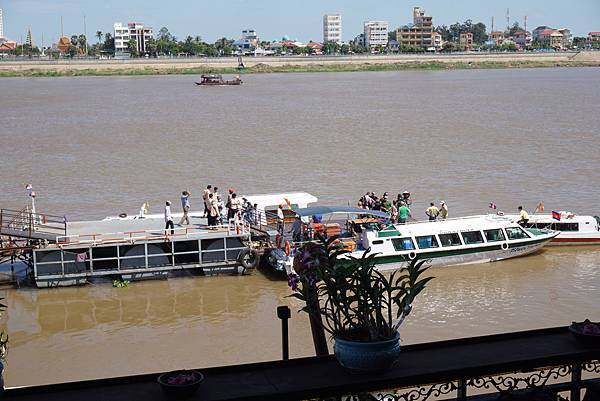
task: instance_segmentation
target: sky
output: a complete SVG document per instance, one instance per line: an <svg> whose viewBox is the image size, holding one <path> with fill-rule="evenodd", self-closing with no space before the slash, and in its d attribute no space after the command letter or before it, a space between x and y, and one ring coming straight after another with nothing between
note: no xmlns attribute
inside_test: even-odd
<svg viewBox="0 0 600 401"><path fill-rule="evenodd" d="M278 40L285 36L302 41L322 40L322 15L328 13L341 13L343 21L343 41L351 40L362 31L362 23L367 20L387 20L393 28L412 22L412 7L421 6L433 17L434 25L449 24L470 19L476 22L483 21L490 28L492 15L495 17L495 27L502 28L506 27L506 9L510 9L511 21L523 22L523 16L527 16L528 31L540 25L546 25L556 28L569 28L575 36L586 36L589 31L600 31L600 0L417 0L310 0L294 1L272 0L75 0L0 0L0 7L4 12L4 32L6 37L19 41L25 38L30 26L35 43L39 45L43 33L45 45L56 42L60 35L60 18L63 17L65 35L81 34L84 30L84 15L86 19L88 37L94 43L96 31L112 32L114 22L141 22L152 27L156 33L162 27L167 27L172 34L181 40L189 35L202 37L204 41L212 42L221 37L238 38L242 29L256 29L261 40Z"/></svg>

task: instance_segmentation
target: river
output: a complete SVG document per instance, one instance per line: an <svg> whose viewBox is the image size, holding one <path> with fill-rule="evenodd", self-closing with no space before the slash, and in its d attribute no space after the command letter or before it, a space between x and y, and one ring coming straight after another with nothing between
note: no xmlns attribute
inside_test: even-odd
<svg viewBox="0 0 600 401"><path fill-rule="evenodd" d="M408 189L414 196L413 214L421 218L430 201L446 200L452 216L486 212L490 202L511 213L521 204L531 211L543 200L547 210L572 210L580 214L598 214L600 143L600 72L599 68L280 74L248 75L240 87L195 87L192 76L135 77L18 78L0 79L0 142L0 207L19 209L27 203L23 183L32 182L36 191L38 209L74 220L136 212L142 202L151 202L150 213L160 213L164 199L177 200L181 189L192 190L192 204L199 208L198 194L207 184L235 188L242 194L304 190L317 196L322 204L353 204L367 190L394 194ZM295 312L300 306L289 298L286 283L260 271L250 276L187 277L134 283L126 288L114 288L108 283L77 288L1 290L9 307L3 319L11 339L5 377L8 386L60 382L188 367L201 367L276 359L281 354L276 305L289 304ZM431 269L435 278L419 300L401 332L404 344L560 325L587 318L600 320L600 249L591 247L546 248L536 255L491 264ZM306 316L293 312L291 322L291 357L311 355L312 347Z"/></svg>

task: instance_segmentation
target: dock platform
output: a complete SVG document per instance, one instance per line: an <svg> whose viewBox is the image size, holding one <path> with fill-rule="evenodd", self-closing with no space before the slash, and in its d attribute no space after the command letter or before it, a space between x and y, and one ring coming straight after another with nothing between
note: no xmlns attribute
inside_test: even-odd
<svg viewBox="0 0 600 401"><path fill-rule="evenodd" d="M164 230L164 218L118 219L94 221L68 222L66 228L66 235L56 236L53 242L33 250L33 275L37 287L67 286L84 284L96 277L115 277L125 280L134 280L154 278L165 278L173 271L194 270L202 274L229 273L242 273L254 263L250 248L250 227L242 224L231 224L209 228L200 214L192 214L190 225L182 226L176 225L173 230Z"/></svg>

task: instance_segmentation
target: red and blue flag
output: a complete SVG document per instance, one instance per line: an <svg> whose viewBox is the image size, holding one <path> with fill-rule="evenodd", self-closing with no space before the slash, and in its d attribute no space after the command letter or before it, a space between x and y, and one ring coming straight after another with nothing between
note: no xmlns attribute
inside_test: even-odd
<svg viewBox="0 0 600 401"><path fill-rule="evenodd" d="M560 212L552 211L552 218L560 221L561 219L561 214Z"/></svg>

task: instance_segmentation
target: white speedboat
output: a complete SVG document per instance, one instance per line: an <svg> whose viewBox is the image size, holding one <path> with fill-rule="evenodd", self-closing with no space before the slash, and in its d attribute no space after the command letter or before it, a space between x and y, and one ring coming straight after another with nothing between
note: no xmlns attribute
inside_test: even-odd
<svg viewBox="0 0 600 401"><path fill-rule="evenodd" d="M367 250L376 255L374 260L378 269L383 270L405 267L413 259L426 260L432 266L446 266L490 262L523 256L536 252L560 233L545 229L525 229L504 216L490 215L481 215L434 221L426 221L403 224L385 224L387 213L352 208L316 206L303 209L296 209L295 213L301 217L330 214L344 215L355 214L364 218L346 220L346 224L330 223L322 224L326 233L331 226L337 227L340 241L350 252L340 257L344 259L353 258L361 258ZM291 273L294 254L303 243L292 243L289 252L275 250L269 262L277 271ZM365 214L380 220L376 223L365 218ZM314 239L315 235L309 235L309 240ZM310 232L312 223L306 227ZM356 224L366 220L367 224Z"/></svg>
<svg viewBox="0 0 600 401"><path fill-rule="evenodd" d="M530 230L541 229L549 229L560 233L551 241L549 245L600 245L600 217L596 216L582 215L577 215L571 212L562 211L551 214L536 214L530 215L530 219L524 226ZM503 215L508 219L514 221L519 219L519 215Z"/></svg>
<svg viewBox="0 0 600 401"><path fill-rule="evenodd" d="M405 224L391 224L380 230L368 229L363 232L357 250L344 256L362 257L365 248L376 254L375 261L379 269L403 267L413 259L426 260L433 266L446 266L490 262L523 256L536 252L560 233L554 231L538 229L528 230L503 217L494 215L481 215L435 221L428 221Z"/></svg>

